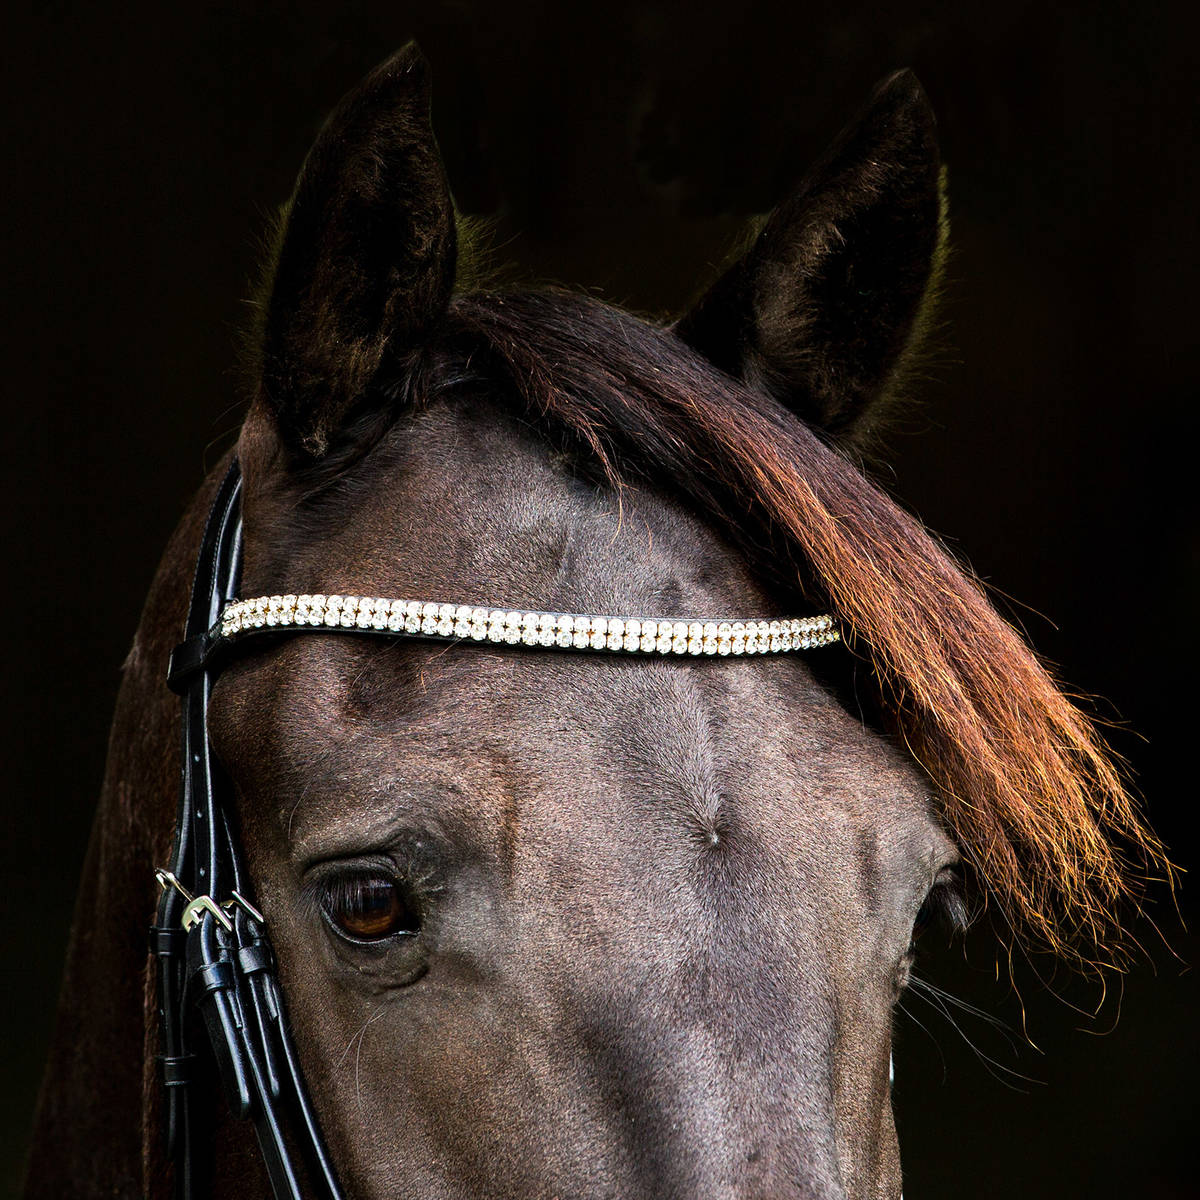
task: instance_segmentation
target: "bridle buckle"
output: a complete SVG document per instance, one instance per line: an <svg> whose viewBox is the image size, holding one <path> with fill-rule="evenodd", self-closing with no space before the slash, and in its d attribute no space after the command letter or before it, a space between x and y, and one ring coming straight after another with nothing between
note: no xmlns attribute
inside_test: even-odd
<svg viewBox="0 0 1200 1200"><path fill-rule="evenodd" d="M156 880L164 891L172 888L180 894L187 903L181 918L181 923L184 930L189 931L202 920L204 913L211 913L220 925L229 933L233 933L233 925L221 906L209 895L194 896L178 879L170 870L158 869L155 873ZM257 915L257 911L245 899L235 892L236 900L227 901L227 906L237 904L253 915Z"/></svg>

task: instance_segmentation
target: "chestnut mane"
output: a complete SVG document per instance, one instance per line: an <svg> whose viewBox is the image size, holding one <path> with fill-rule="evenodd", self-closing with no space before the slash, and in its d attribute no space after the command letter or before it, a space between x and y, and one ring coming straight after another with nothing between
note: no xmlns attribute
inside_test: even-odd
<svg viewBox="0 0 1200 1200"><path fill-rule="evenodd" d="M944 821L1006 925L1027 951L1049 950L1084 967L1121 966L1129 957L1126 917L1136 909L1148 877L1173 871L1160 843L1143 822L1118 765L1088 716L1057 686L1049 670L991 605L981 586L916 519L904 511L838 450L778 403L717 370L666 329L586 296L551 290L461 295L417 361L409 364L403 390L417 400L478 374L505 381L546 434L579 453L618 488L641 478L667 483L733 534L752 562L773 583L837 614L852 654L865 662L877 711L936 784Z"/></svg>

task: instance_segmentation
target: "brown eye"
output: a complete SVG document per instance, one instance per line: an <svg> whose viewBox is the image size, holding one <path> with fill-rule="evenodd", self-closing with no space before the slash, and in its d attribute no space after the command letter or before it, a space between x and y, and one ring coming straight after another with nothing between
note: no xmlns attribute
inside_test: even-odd
<svg viewBox="0 0 1200 1200"><path fill-rule="evenodd" d="M354 873L339 876L326 883L322 903L326 916L338 931L350 938L361 941L378 941L402 934L415 934L419 927L419 920L402 893L396 879L376 873Z"/></svg>

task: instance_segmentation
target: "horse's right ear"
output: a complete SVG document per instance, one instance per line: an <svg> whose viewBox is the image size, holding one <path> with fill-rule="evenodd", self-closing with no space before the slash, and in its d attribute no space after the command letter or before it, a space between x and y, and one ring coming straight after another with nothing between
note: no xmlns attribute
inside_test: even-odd
<svg viewBox="0 0 1200 1200"><path fill-rule="evenodd" d="M429 81L426 60L412 42L382 64L338 104L309 153L284 216L261 331L261 387L285 443L304 458L319 457L354 410L384 400L372 386L388 363L397 368L420 345L447 308L454 282L456 249L453 205L429 119Z"/></svg>

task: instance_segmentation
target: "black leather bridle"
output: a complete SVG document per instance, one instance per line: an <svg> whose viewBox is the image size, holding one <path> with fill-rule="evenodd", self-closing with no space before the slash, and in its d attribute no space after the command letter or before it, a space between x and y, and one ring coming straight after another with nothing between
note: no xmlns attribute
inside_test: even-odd
<svg viewBox="0 0 1200 1200"><path fill-rule="evenodd" d="M166 1139L178 1200L198 1200L207 1190L211 1162L198 1149L201 1130L210 1121L201 1052L201 1024L232 1114L252 1121L275 1197L299 1199L302 1195L341 1200L342 1195L309 1098L289 1028L264 918L248 896L246 876L207 735L207 707L218 666L214 653L221 643L214 633L223 607L235 597L241 562L240 472L235 458L224 477L207 520L194 577L184 640L171 655L168 685L182 697L181 788L175 837L169 866L156 873L162 889L150 938L157 964L159 1009L163 1035L162 1077L166 1095Z"/></svg>

